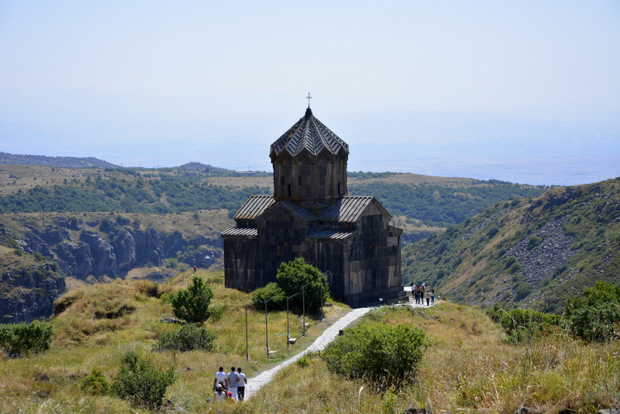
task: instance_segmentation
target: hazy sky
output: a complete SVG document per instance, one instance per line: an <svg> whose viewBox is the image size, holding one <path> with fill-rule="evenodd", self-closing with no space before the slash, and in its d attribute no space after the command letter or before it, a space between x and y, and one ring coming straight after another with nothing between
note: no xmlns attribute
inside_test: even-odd
<svg viewBox="0 0 620 414"><path fill-rule="evenodd" d="M271 170L268 146L302 116L307 105L305 95L310 92L314 115L350 145L349 170L404 171L434 175L500 179L533 184L580 184L620 176L620 0L406 1L130 1L0 1L0 151L21 154L97 157L124 166L172 166L194 161L228 168Z"/></svg>

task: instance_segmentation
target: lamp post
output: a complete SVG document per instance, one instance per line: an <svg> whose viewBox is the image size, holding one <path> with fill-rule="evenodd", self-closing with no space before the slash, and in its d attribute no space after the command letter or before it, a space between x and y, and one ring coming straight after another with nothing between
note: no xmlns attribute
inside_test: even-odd
<svg viewBox="0 0 620 414"><path fill-rule="evenodd" d="M248 306L252 305L256 302L258 302L258 300L256 300L252 302L252 303L244 305L245 310L246 338L246 361L249 361L249 347L248 328Z"/></svg>
<svg viewBox="0 0 620 414"><path fill-rule="evenodd" d="M268 337L268 312L267 303L276 297L277 296L274 296L264 301L265 307L265 322L266 326L265 330L266 338L266 352L267 358L269 358L269 354Z"/></svg>
<svg viewBox="0 0 620 414"><path fill-rule="evenodd" d="M286 298L287 304L287 351L290 347L290 333L289 316L290 312L289 303L289 299L299 294L299 292L298 292Z"/></svg>
<svg viewBox="0 0 620 414"><path fill-rule="evenodd" d="M303 311L302 322L302 336L305 336L305 329L306 325L305 320L305 287L311 284L313 282L310 282L303 286L302 287L302 307Z"/></svg>

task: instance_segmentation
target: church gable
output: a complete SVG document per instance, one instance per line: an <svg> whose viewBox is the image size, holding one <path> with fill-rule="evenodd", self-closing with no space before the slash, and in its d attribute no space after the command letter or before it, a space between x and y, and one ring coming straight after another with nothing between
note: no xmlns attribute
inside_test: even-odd
<svg viewBox="0 0 620 414"><path fill-rule="evenodd" d="M345 196L338 201L327 208L321 216L321 220L343 223L357 223L364 215L373 214L379 214L384 216L384 220L388 222L391 220L391 216L378 200L372 196Z"/></svg>

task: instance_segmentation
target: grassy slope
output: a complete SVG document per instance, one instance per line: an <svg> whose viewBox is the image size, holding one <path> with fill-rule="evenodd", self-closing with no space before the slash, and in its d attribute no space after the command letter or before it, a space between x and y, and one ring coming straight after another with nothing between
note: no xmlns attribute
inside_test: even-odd
<svg viewBox="0 0 620 414"><path fill-rule="evenodd" d="M609 180L602 183L555 189L536 199L501 203L451 229L440 237L434 237L406 247L403 252L403 274L406 281L426 282L438 288L441 293L459 301L474 304L502 302L508 305L532 306L549 311L560 311L563 300L599 280L615 284L620 283L620 220L620 180ZM539 274L534 276L525 271L528 266L528 258L514 256L511 249L523 242L527 254L531 256L530 270ZM541 232L550 222L561 230L555 235ZM568 242L564 248L556 248L558 237L564 237ZM545 262L553 263L541 271ZM545 240L552 241L552 245L546 245ZM567 255L567 260L561 259L561 255Z"/></svg>
<svg viewBox="0 0 620 414"><path fill-rule="evenodd" d="M161 323L159 319L173 316L171 307L155 297L148 296L148 281L114 281L110 283L86 286L68 292L57 302L67 309L51 319L55 332L52 349L42 354L20 359L3 359L0 363L0 412L35 411L40 407L45 412L128 412L130 407L123 401L111 397L97 398L83 394L79 389L79 379L94 368L100 368L110 381L118 370L121 356L130 349L142 352L148 359L165 367L174 366L178 376L177 382L169 388L168 395L172 400L195 413L206 409L205 397L211 393L212 376L219 366L241 366L249 376L306 347L345 307L338 305L328 308L325 321L319 324L313 320L307 335L286 351L286 312L269 314L269 345L278 352L267 361L265 350L265 322L263 309L249 312L250 362L245 360L245 314L243 305L252 301L247 294L223 287L223 272L208 272L199 270L198 274L210 283L214 292L212 307L221 316L211 318L204 326L218 335L217 353L199 352L178 353L168 352L149 352L156 340L161 334L177 329L178 325ZM188 271L159 286L160 295L177 290L189 284L192 272ZM291 337L301 338L301 317L290 315Z"/></svg>
<svg viewBox="0 0 620 414"><path fill-rule="evenodd" d="M401 413L409 407L431 407L433 412L512 413L521 405L534 407L547 414L570 408L580 412L595 412L599 409L617 404L617 393L620 389L620 343L585 345L566 336L561 332L517 346L509 345L502 340L503 334L480 309L443 302L428 310L416 310L384 308L370 315L370 319L378 322L394 324L406 323L424 329L432 342L425 355L416 380L400 389L379 394L361 381L349 381L327 372L324 362L318 357L313 357L305 369L293 363L267 389L261 390L257 398L246 403L239 412L323 413L328 412L353 413Z"/></svg>
<svg viewBox="0 0 620 414"><path fill-rule="evenodd" d="M358 381L352 381L330 374L320 358L312 356L308 367L290 366L250 401L232 407L207 405L205 398L211 395L212 376L219 366L241 365L251 381L253 375L285 357L306 347L337 314L347 310L339 305L329 308L325 323L312 325L307 338L302 338L289 354L285 349L286 315L282 312L269 315L270 346L278 351L271 361L266 361L264 349L264 314L260 311L250 311L250 362L245 361L244 315L243 304L249 302L248 295L222 287L222 273L199 272L214 288L213 306L222 316L206 322L206 327L218 335L217 352L149 352L157 337L178 327L159 322L160 318L172 316L170 307L154 297L147 297L144 283L123 281L87 287L68 293L60 302L72 305L52 320L55 332L53 348L43 354L0 362L0 412L128 412L131 407L125 402L113 397L92 397L80 391L77 378L99 367L110 380L118 369L121 356L128 350L141 350L148 359L165 367L174 366L179 380L168 389L166 397L190 412L202 412L281 413L399 413L409 407L433 407L436 413L448 411L513 413L522 403L550 413L567 408L590 412L613 405L614 393L620 391L620 343L584 345L559 333L517 346L502 342L503 334L480 309L443 302L431 309L383 308L371 313L363 323L411 324L425 330L432 343L424 357L417 380L401 389L381 393ZM186 272L174 280L160 286L160 293L170 292L188 284L192 272ZM117 313L122 308L135 308L134 312L112 319L94 318L92 314L106 312ZM292 318L292 336L300 337L300 320L296 316Z"/></svg>

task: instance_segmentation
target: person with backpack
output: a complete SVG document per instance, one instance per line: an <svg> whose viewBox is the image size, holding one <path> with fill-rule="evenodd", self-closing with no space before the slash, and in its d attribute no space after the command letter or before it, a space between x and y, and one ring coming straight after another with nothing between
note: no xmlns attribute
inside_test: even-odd
<svg viewBox="0 0 620 414"><path fill-rule="evenodd" d="M231 393L232 397L236 401L238 397L237 394L237 384L239 381L239 377L235 370L235 366L231 367L231 371L227 374L226 383L227 388L229 393Z"/></svg>

